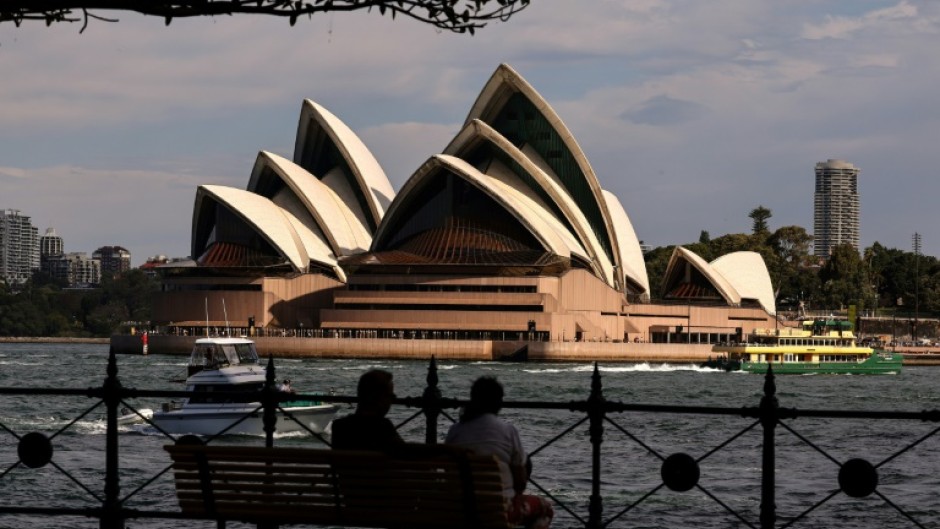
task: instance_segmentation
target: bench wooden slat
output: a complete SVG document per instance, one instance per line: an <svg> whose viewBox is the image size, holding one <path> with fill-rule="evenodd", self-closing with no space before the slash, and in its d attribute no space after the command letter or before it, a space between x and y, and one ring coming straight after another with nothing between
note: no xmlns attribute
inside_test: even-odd
<svg viewBox="0 0 940 529"><path fill-rule="evenodd" d="M182 445L166 446L172 458L178 498L183 512L194 516L251 522L302 523L364 527L403 527L426 528L439 527L505 529L507 525L500 472L495 458L477 456L464 450L440 445L408 445L392 454L373 452L312 449Z"/></svg>
<svg viewBox="0 0 940 529"><path fill-rule="evenodd" d="M315 488L299 487L295 485L261 484L250 486L246 484L233 485L222 482L215 482L212 489L217 498L222 494L229 494L246 496L253 495L282 496L286 498L293 498L300 497L313 499L323 497L330 501L334 501L335 489L323 487ZM436 498L450 498L456 502L463 501L457 489L404 488L390 489L375 487L349 492L348 486L342 497L350 500L354 498L359 502L364 498L385 498L397 500L411 498L427 499ZM503 501L503 495L497 490L489 491L482 489L472 491L478 502L493 498ZM199 487L187 486L177 488L178 495L190 494L195 495L200 495L204 492Z"/></svg>
<svg viewBox="0 0 940 529"><path fill-rule="evenodd" d="M244 473L233 474L216 472L213 477L217 487L262 486L295 487L299 490L305 488L332 487L336 478L332 476L298 476L286 474L272 475ZM445 479L436 475L412 476L401 477L385 476L380 480L376 480L374 475L350 476L347 474L342 477L342 482L347 486L354 486L358 489L383 489L389 480L397 481L401 489L410 490L424 488L430 490L460 491L464 488L462 483L453 479ZM198 473L181 474L177 472L175 476L179 488L201 489L202 485ZM476 489L491 489L501 484L500 476L494 473L489 475L474 475L474 484Z"/></svg>

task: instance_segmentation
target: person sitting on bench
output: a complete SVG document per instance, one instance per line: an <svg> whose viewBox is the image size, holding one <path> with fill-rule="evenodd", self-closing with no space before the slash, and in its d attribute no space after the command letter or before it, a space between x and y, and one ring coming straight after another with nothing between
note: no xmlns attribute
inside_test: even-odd
<svg viewBox="0 0 940 529"><path fill-rule="evenodd" d="M507 516L511 524L522 525L529 529L545 529L549 527L554 514L551 502L541 497L523 493L531 470L531 463L522 446L519 434L513 425L497 417L503 402L503 387L495 378L483 376L477 379L472 386L470 401L463 411L458 422L451 426L444 443L466 447L481 455L494 455L498 461L504 486L503 494L507 501Z"/></svg>
<svg viewBox="0 0 940 529"><path fill-rule="evenodd" d="M374 369L366 372L360 377L357 387L358 404L355 413L334 420L332 424L332 445L333 449L352 450L369 450L384 451L405 444L390 420L386 416L395 397L393 379L393 374L384 370Z"/></svg>

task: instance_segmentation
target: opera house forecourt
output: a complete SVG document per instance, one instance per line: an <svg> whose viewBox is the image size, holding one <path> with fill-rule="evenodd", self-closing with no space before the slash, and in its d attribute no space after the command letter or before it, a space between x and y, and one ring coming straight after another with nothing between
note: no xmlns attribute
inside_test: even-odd
<svg viewBox="0 0 940 529"><path fill-rule="evenodd" d="M500 65L482 88L461 129L441 153L431 154L396 194L381 166L356 134L337 117L312 100L303 101L292 159L260 151L245 189L205 184L196 190L191 233L191 260L162 267L162 289L154 303L150 352L188 351L193 336L208 327L234 327L255 337L260 351L283 355L492 359L512 356L543 360L648 360L696 362L708 357L712 343L731 340L755 328L775 326L774 295L766 265L757 253L736 251L710 263L677 246L661 285L650 285L639 241L619 198L604 189L580 146L548 102L510 66ZM606 176L628 182L629 173ZM659 288L656 302L651 302L651 288Z"/></svg>

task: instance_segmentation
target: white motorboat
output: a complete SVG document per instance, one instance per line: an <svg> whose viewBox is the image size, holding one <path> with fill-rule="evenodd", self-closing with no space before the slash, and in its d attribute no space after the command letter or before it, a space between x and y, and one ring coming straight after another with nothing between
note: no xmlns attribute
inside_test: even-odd
<svg viewBox="0 0 940 529"><path fill-rule="evenodd" d="M189 360L186 390L192 395L181 401L167 402L153 412L152 423L167 433L182 434L215 435L223 431L227 434L264 435L260 401L245 402L232 396L220 396L218 392L261 393L265 382L265 369L260 363L254 342L247 338L212 337L197 339ZM282 402L277 414L276 433L287 433L310 430L316 433L322 433L336 414L336 406L319 402L305 401Z"/></svg>
<svg viewBox="0 0 940 529"><path fill-rule="evenodd" d="M144 408L134 411L127 408L122 408L120 411L121 415L118 417L117 422L119 426L126 426L145 422L152 419L153 414L153 410L148 408Z"/></svg>

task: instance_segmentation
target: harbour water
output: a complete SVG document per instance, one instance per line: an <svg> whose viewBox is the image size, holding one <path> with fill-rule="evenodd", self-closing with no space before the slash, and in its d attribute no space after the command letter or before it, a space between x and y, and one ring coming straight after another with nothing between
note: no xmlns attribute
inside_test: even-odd
<svg viewBox="0 0 940 529"><path fill-rule="evenodd" d="M605 522L660 485L661 458L681 451L699 459L732 438L730 443L701 461L701 485L713 498L697 489L682 493L660 489L611 523L610 527L638 528L681 527L715 528L759 526L761 467L761 430L759 425L736 437L756 421L742 417L632 412L611 415L604 431L601 490ZM103 407L90 412L53 438L54 464L34 471L17 465L17 440L7 429L22 435L35 430L51 435L73 422L96 401L83 397L0 396L0 473L0 506L83 507L100 505L90 493L102 496L105 434ZM777 429L777 526L813 506L837 489L838 461L861 457L876 465L937 429L940 424L920 421L798 418ZM877 494L856 500L839 493L793 527L918 527L890 504L908 512L922 527L940 527L940 435L935 435L880 467ZM556 527L573 527L586 518L591 488L591 447L586 421L545 448L540 447L583 419L583 414L567 411L506 408L502 414L518 426L528 451L535 451L533 480L572 510L557 507ZM763 377L682 366L613 363L600 365L605 399L632 404L739 407L757 406L763 393ZM940 408L940 367L917 367L889 376L805 376L777 377L779 405L797 409L919 411ZM445 397L467 398L471 382L480 375L494 375L504 384L509 402L539 401L563 402L586 399L590 391L592 364L460 362L439 363L439 387ZM108 346L89 344L0 344L0 387L88 388L100 385L105 377ZM277 378L290 378L299 392L354 394L357 376L370 367L381 367L394 373L398 397L420 396L426 385L427 361L276 359ZM122 497L133 493L126 506L143 510L175 510L173 483L166 473L145 484L169 465L163 446L170 441L145 424L122 428L120 456ZM177 390L186 367L183 356L118 356L119 377L126 388ZM0 527L97 528L95 519L1 515ZM135 528L216 527L213 522L131 519L126 526ZM401 428L406 440L423 441L425 424L420 416ZM283 446L323 446L309 436L278 436L276 443ZM403 422L417 411L397 406L390 414L395 423ZM229 437L220 441L227 444L263 444L261 438ZM137 399L135 406L154 408L160 403ZM740 515L744 522L720 505L715 498ZM448 421L443 418L439 433L442 438Z"/></svg>

